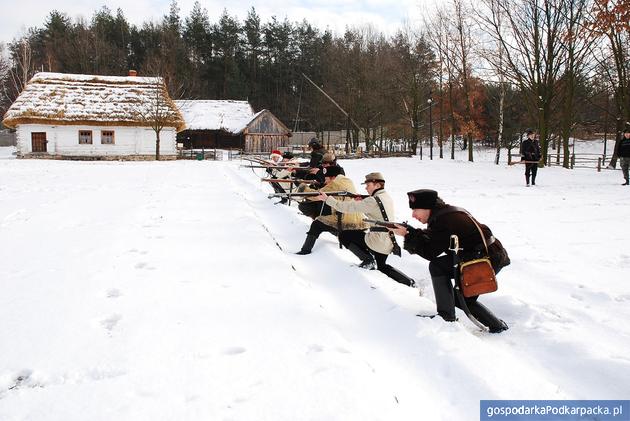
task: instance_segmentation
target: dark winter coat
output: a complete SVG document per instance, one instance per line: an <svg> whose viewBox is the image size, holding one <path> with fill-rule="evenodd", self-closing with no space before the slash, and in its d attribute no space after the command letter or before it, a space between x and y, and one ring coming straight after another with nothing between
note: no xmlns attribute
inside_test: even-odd
<svg viewBox="0 0 630 421"><path fill-rule="evenodd" d="M618 151L618 156L621 157L630 157L630 139L625 138L625 136L623 136L620 143Z"/></svg>
<svg viewBox="0 0 630 421"><path fill-rule="evenodd" d="M526 161L539 161L541 157L541 152L540 147L538 141L534 139L534 140L528 138L522 142L521 153L521 157Z"/></svg>
<svg viewBox="0 0 630 421"><path fill-rule="evenodd" d="M309 165L308 163L309 168L315 168L321 165L321 163L323 159L324 150L322 149L314 149L311 151Z"/></svg>
<svg viewBox="0 0 630 421"><path fill-rule="evenodd" d="M410 227L404 241L404 249L413 254L417 254L428 260L432 260L444 253L449 254L450 239L451 235L457 235L459 239L461 261L466 261L485 256L485 250L482 238L476 226L467 214L463 211L455 211L453 206L443 204L432 210L426 229L417 229ZM494 238L490 229L485 225L479 223L488 245L489 257L496 272L510 263L507 253L498 239Z"/></svg>

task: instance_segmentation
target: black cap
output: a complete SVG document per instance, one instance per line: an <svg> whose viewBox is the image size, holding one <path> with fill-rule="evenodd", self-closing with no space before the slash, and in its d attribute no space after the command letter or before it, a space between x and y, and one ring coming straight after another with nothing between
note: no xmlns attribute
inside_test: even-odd
<svg viewBox="0 0 630 421"><path fill-rule="evenodd" d="M292 152L288 151L287 151L283 153L282 156L285 159L290 159L294 158L294 154Z"/></svg>
<svg viewBox="0 0 630 421"><path fill-rule="evenodd" d="M335 177L339 175L340 175L342 170L340 166L331 166L323 169L325 178L326 177Z"/></svg>
<svg viewBox="0 0 630 421"><path fill-rule="evenodd" d="M420 189L407 193L409 200L409 207L412 209L432 209L435 207L438 196L438 194L435 190L425 189Z"/></svg>
<svg viewBox="0 0 630 421"><path fill-rule="evenodd" d="M533 132L535 131L531 128L527 128L525 132L527 135L535 133Z"/></svg>

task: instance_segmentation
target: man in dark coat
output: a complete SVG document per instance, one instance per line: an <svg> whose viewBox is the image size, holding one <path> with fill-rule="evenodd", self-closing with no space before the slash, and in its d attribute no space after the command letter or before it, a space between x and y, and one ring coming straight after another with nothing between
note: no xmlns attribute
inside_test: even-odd
<svg viewBox="0 0 630 421"><path fill-rule="evenodd" d="M531 175L531 185L535 185L536 178L537 174L538 164L541 158L541 150L538 141L535 137L535 133L533 129L527 129L526 132L527 138L522 142L521 149L521 161L525 161L525 170L526 186L530 187L530 173Z"/></svg>
<svg viewBox="0 0 630 421"><path fill-rule="evenodd" d="M327 170L331 167L337 168L340 174L345 176L345 172L343 168L337 164L336 157L333 153L328 152L323 155L321 163L318 167L314 168L307 174L303 176L303 180L313 180L309 184L311 188L316 189L322 187L325 183L325 178ZM322 201L308 200L303 200L298 206L299 210L305 215L314 219L319 216L331 214L331 208ZM298 190L303 191L305 187L299 187Z"/></svg>
<svg viewBox="0 0 630 421"><path fill-rule="evenodd" d="M447 321L456 321L455 306L462 308L460 297L455 295L452 280L454 276L453 257L449 249L451 235L458 235L461 250L460 257L463 262L485 256L485 247L478 228L465 210L445 204L434 190L417 190L408 193L410 207L413 211L411 216L426 225L427 229L416 229L412 227L402 227L392 230L395 234L404 236L404 249L412 254L416 254L430 261L429 269L433 285L438 315ZM472 315L493 333L498 333L509 328L504 321L499 319L488 309L477 301L478 296L463 298ZM488 245L488 253L496 274L511 261L498 239L494 238L489 228L483 224L479 224Z"/></svg>
<svg viewBox="0 0 630 421"><path fill-rule="evenodd" d="M619 158L623 176L626 181L621 185L629 185L630 183L629 177L630 157L630 127L626 127L619 146L618 153Z"/></svg>

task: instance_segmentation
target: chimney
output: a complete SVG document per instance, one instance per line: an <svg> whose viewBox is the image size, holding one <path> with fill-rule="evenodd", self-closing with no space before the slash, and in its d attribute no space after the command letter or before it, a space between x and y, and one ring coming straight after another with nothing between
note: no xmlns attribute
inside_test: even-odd
<svg viewBox="0 0 630 421"><path fill-rule="evenodd" d="M128 72L128 76L130 77L134 77L137 76L137 71L135 70L130 69Z"/></svg>

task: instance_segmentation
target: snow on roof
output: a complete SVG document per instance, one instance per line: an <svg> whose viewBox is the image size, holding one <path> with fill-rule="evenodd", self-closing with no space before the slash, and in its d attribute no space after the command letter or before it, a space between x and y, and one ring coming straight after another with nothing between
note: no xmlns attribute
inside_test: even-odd
<svg viewBox="0 0 630 421"><path fill-rule="evenodd" d="M183 126L183 119L177 108L168 95L162 79L158 77L128 77L51 73L42 72L35 75L5 114L4 125L14 128L18 124L30 123L59 124L87 124L141 126L148 126L158 118L166 126L175 127L181 130Z"/></svg>
<svg viewBox="0 0 630 421"><path fill-rule="evenodd" d="M239 133L245 129L250 122L262 112L255 114L251 106L248 101L228 100L179 100L174 102L176 103L186 123L186 129L193 130L223 130L230 133Z"/></svg>

